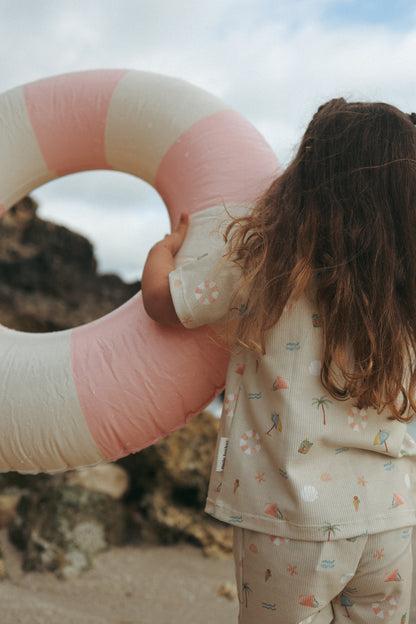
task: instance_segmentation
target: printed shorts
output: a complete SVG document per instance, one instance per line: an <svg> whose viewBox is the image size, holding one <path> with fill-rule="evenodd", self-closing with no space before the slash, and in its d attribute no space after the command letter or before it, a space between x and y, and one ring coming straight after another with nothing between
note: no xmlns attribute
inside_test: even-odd
<svg viewBox="0 0 416 624"><path fill-rule="evenodd" d="M234 527L234 552L237 586L240 605L239 624L344 624L348 621L352 624L377 624L384 620L392 624L410 624L409 619L412 577L411 527L378 534L361 536L355 538L320 542L309 542L282 538Z"/></svg>

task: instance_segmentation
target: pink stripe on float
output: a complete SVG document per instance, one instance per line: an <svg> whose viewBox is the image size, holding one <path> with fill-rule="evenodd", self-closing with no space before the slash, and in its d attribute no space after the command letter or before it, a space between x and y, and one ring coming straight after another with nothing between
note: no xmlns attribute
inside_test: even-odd
<svg viewBox="0 0 416 624"><path fill-rule="evenodd" d="M110 168L107 163L105 153L105 130L108 111L114 91L127 70L100 70L66 74L38 81L24 86L23 90L28 114L41 151L49 170L55 172L60 176L86 170Z"/></svg>
<svg viewBox="0 0 416 624"><path fill-rule="evenodd" d="M180 428L193 416L206 406L224 386L229 352L220 346L212 331L204 328L194 330L158 325L145 314L140 294L112 313L90 324L74 329L71 335L71 356L74 379L80 404L90 431L101 453L109 460L113 460L152 444L162 437Z"/></svg>
<svg viewBox="0 0 416 624"><path fill-rule="evenodd" d="M281 170L279 163L271 148L259 132L243 117L235 111L222 111L204 118L187 129L171 147L163 158L156 174L155 187L163 198L174 226L181 212L193 213L208 207L233 202L252 202L264 191Z"/></svg>

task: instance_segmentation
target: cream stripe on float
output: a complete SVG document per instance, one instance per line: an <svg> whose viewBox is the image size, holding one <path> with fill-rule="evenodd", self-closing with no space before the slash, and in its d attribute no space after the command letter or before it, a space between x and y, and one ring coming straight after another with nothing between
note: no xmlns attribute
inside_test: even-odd
<svg viewBox="0 0 416 624"><path fill-rule="evenodd" d="M108 164L116 170L121 170L139 177L154 186L156 173L163 157L182 133L198 121L214 113L229 109L222 101L210 94L182 80L152 73L135 71L127 74L122 78L113 95L108 114L106 132L106 154Z"/></svg>
<svg viewBox="0 0 416 624"><path fill-rule="evenodd" d="M49 171L41 152L28 115L22 86L1 95L0 108L0 205L7 209L33 189L55 178L55 174Z"/></svg>
<svg viewBox="0 0 416 624"><path fill-rule="evenodd" d="M60 471L71 467L98 463L104 460L91 435L80 407L73 378L70 356L70 330L46 334L28 334L9 330L0 332L0 345L2 361L8 362L8 366L1 366L2 378L0 453L0 471L8 471L10 467L23 473L50 472Z"/></svg>

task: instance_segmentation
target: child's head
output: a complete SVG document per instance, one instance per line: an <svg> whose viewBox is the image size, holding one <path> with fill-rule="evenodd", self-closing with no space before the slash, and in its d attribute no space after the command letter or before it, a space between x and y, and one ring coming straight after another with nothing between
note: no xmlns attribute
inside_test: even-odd
<svg viewBox="0 0 416 624"><path fill-rule="evenodd" d="M351 210L361 205L363 197L367 198L369 205L375 209L379 208L379 201L386 201L386 196L401 203L403 193L414 192L416 183L415 169L416 159L416 133L411 117L392 106L384 103L350 103L339 97L320 106L307 128L295 158L287 173L294 173L306 199L312 198L324 205L328 202L334 202L338 205L352 202ZM367 213L362 215L363 221L371 216Z"/></svg>
<svg viewBox="0 0 416 624"><path fill-rule="evenodd" d="M231 245L234 256L244 269L249 296L246 313L240 323L240 336L243 343L250 346L264 344L265 332L277 322L289 300L295 300L306 290L312 290L321 318L324 336L321 378L325 387L336 398L355 397L358 406L381 408L386 405L396 417L403 417L410 402L415 411L416 372L412 363L411 385L403 391L402 381L409 354L416 350L416 129L410 116L385 103L350 103L339 97L320 107L308 126L294 160L263 196L248 219L230 229ZM334 363L341 369L345 383L340 385L334 373ZM395 408L395 400L402 392L402 411ZM352 352L355 364L347 361Z"/></svg>

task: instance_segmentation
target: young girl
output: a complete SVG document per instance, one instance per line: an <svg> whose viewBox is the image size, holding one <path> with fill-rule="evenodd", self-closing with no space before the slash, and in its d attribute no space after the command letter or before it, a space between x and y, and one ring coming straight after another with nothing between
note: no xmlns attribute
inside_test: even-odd
<svg viewBox="0 0 416 624"><path fill-rule="evenodd" d="M180 268L175 269L174 259L185 238L189 220L184 214L176 231L152 248L145 267L142 284L144 304L150 316L161 323L182 323L187 327L225 322L234 341L227 377L225 401L206 508L214 517L234 525L234 547L241 623L327 624L346 620L369 624L385 619L398 624L409 621L412 567L410 534L416 521L415 466L416 444L408 434L406 424L416 412L416 131L413 118L384 103L350 103L338 98L320 107L306 130L295 159L247 215L231 220L222 238L218 231L205 233L203 246Z"/></svg>

